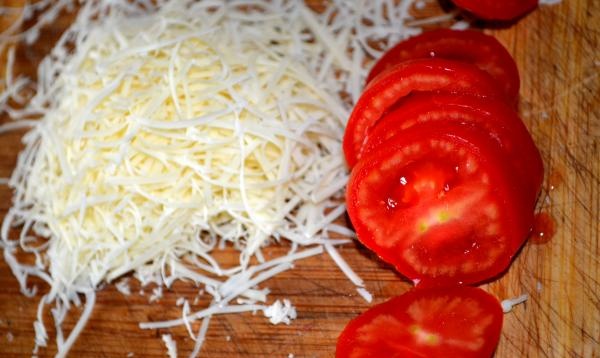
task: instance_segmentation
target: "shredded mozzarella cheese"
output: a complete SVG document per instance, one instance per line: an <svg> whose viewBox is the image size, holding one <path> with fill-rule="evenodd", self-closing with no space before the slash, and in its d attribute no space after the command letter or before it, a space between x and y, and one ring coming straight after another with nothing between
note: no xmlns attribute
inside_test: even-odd
<svg viewBox="0 0 600 358"><path fill-rule="evenodd" d="M385 49L371 45L385 38L389 45L422 31L415 25L447 20L452 14L436 19L415 21L409 13L412 0L403 0L393 7L389 1L332 1L323 13L312 12L299 1L254 1L250 7L241 2L174 0L100 0L80 3L77 18L38 67L37 84L14 73L15 49L8 50L7 70L0 87L0 113L6 113L13 121L0 125L0 133L30 127L23 139L25 145L10 180L0 179L13 190L13 205L4 219L0 232L4 257L26 296L36 295L36 287L28 287L28 276L38 276L50 286L50 291L41 298L36 322L34 355L47 344L47 333L42 319L44 306L53 304L58 356L65 356L91 314L97 289L130 273L143 285L156 284L149 301L160 299L163 289L179 279L191 280L214 298L211 306L194 313L186 300L181 300L182 318L163 322L141 323L142 329L185 325L196 343L191 356L199 355L212 315L261 310L274 324L294 320L297 311L287 299L266 306L269 289L258 287L266 280L293 267L295 261L323 253L324 247L368 302L371 298L362 281L333 248L349 240L328 238L329 232L353 237L353 232L335 222L346 211L340 196L347 178L340 141L353 100L358 98L370 61ZM74 0L41 0L15 12L16 21L0 35L0 51L16 41L35 42L41 28L74 5ZM240 264L225 269L210 254L229 245L240 251ZM73 331L64 340L62 324L70 307L81 305L81 296L85 297L85 308ZM286 239L292 244L288 255L266 261L261 250L272 242ZM23 264L16 259L18 249L35 255L35 264ZM169 335L162 335L171 357L176 355L176 347ZM131 293L126 280L117 282L117 289L125 294ZM191 321L203 319L197 334L192 332ZM22 227L16 239L8 234L12 226ZM35 86L33 98L23 95L26 88ZM35 24L19 32L36 14ZM253 256L260 264L249 265Z"/></svg>

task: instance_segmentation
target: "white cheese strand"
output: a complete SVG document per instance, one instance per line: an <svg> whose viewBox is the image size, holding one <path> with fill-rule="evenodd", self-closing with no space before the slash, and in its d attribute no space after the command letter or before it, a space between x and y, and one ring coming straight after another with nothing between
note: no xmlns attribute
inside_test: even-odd
<svg viewBox="0 0 600 358"><path fill-rule="evenodd" d="M364 282L352 269L338 252L333 245L327 243L323 246L325 246L326 250L329 255L340 268L341 270L355 286L360 287L364 287Z"/></svg>
<svg viewBox="0 0 600 358"><path fill-rule="evenodd" d="M162 337L161 337L167 349L167 354L169 358L177 358L177 347L176 342L175 342L170 334L163 334Z"/></svg>
<svg viewBox="0 0 600 358"><path fill-rule="evenodd" d="M95 291L85 292L86 303L83 311L80 317L75 326L69 335L66 341L62 345L58 344L58 352L55 358L60 358L65 357L79 335L85 326L91 315L93 308L95 304L96 295Z"/></svg>
<svg viewBox="0 0 600 358"><path fill-rule="evenodd" d="M512 309L513 307L517 305L525 302L529 299L529 295L527 294L523 294L519 296L518 297L506 299L500 302L504 313L508 313L513 310Z"/></svg>
<svg viewBox="0 0 600 358"><path fill-rule="evenodd" d="M193 349L190 355L190 358L195 358L199 356L200 352L200 351L205 340L206 335L212 316L208 316L202 320L202 323L199 329L198 334L195 338L195 344Z"/></svg>
<svg viewBox="0 0 600 358"><path fill-rule="evenodd" d="M356 290L359 294L366 302L371 303L373 298L372 294L369 291L362 287L357 287Z"/></svg>

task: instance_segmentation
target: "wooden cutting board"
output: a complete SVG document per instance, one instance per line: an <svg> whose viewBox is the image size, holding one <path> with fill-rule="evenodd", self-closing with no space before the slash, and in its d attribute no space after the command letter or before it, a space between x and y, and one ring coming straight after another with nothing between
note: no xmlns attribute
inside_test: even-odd
<svg viewBox="0 0 600 358"><path fill-rule="evenodd" d="M509 298L528 292L530 299L506 315L502 336L496 358L535 357L600 357L600 266L599 262L600 194L600 0L564 0L559 5L543 6L514 25L490 30L513 54L521 71L522 84L520 111L542 153L546 168L546 178L538 209L549 214L555 224L555 232L547 243L527 243L506 275L486 287L500 299ZM297 308L299 317L290 325L273 326L261 315L244 314L215 317L211 322L202 357L301 357L333 357L336 338L347 322L369 307L327 255L299 261L295 268L266 283L272 290L270 299L289 298ZM176 341L181 356L187 356L194 347L184 328L154 331L140 330L137 322L177 318L181 313L175 302L181 296L193 301L198 289L179 282L158 303L148 304L151 288L143 288L144 296L139 295L141 287L132 285L132 295L124 296L110 286L100 292L92 317L70 353L74 357L165 357L167 352L160 336L169 332ZM17 283L4 261L0 258L0 357L30 356L34 343L33 323L40 294L33 298L26 298L20 294ZM340 248L342 255L366 282L367 289L375 295L373 305L403 292L411 287L389 268L357 244ZM19 148L20 132L0 136L0 177L7 177L13 168ZM24 58L34 61L18 63L22 71L32 73L32 63L39 60L65 25L65 21L58 21L44 31L44 41L32 49L26 49ZM6 186L0 185L0 217L4 216L10 205L11 193ZM236 253L226 252L221 255L224 262L238 262ZM65 325L67 332L74 326L74 318L82 311L75 309ZM56 350L52 338L48 348L41 351L39 356L51 356ZM273 256L284 253L284 247L272 247L266 254ZM199 309L208 302L204 296L195 308ZM44 321L53 322L47 313ZM38 281L41 293L46 289Z"/></svg>

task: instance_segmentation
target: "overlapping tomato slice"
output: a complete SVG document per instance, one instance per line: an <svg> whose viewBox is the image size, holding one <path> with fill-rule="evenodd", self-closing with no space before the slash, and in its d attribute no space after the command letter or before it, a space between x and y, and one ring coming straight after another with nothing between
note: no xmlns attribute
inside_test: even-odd
<svg viewBox="0 0 600 358"><path fill-rule="evenodd" d="M430 358L434 357L469 358L487 358L491 357L499 340L503 317L501 307L495 298L481 289L469 287L455 287L448 289L416 289L378 305L372 308L350 322L339 337L336 349L336 358Z"/></svg>
<svg viewBox="0 0 600 358"><path fill-rule="evenodd" d="M489 134L507 156L514 169L514 175L520 178L523 185L523 195L527 197L531 209L533 209L543 178L543 166L540 154L526 127L513 109L500 100L489 98L479 98L471 96L434 93L424 93L410 96L395 104L393 108L380 119L375 127L368 131L362 152L371 151L405 130L415 125L427 123L431 126L435 126L442 121L449 121L471 126L476 126Z"/></svg>
<svg viewBox="0 0 600 358"><path fill-rule="evenodd" d="M514 60L500 42L493 37L478 31L472 30L459 31L448 29L438 29L422 33L399 43L387 51L376 63L371 70L367 78L367 84L383 71L405 61L426 58L450 59L472 64L485 71L493 77L499 87L503 89L508 100L516 103L518 97L520 82L518 70Z"/></svg>
<svg viewBox="0 0 600 358"><path fill-rule="evenodd" d="M503 93L498 87L490 75L472 65L456 61L436 59L410 61L399 64L383 72L368 84L353 110L348 121L343 141L344 151L347 163L350 167L354 166L361 156L362 149L367 133L395 103L411 93L427 92L465 94L480 97L488 97L503 98Z"/></svg>
<svg viewBox="0 0 600 358"><path fill-rule="evenodd" d="M527 235L533 219L533 210L522 194L522 189L506 155L488 133L477 127L448 122L432 125L427 123L416 125L389 139L365 155L352 170L347 189L346 198L348 213L360 241L405 276L422 286L468 284L474 284L495 277L506 269Z"/></svg>

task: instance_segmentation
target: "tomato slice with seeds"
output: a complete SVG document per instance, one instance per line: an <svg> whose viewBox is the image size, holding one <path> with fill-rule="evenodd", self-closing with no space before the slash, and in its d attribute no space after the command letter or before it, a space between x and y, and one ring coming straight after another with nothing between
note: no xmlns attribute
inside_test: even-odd
<svg viewBox="0 0 600 358"><path fill-rule="evenodd" d="M506 155L483 129L454 123L439 123L434 126L427 124L416 125L393 137L363 157L353 169L349 179L346 196L347 210L359 240L405 276L421 286L473 284L494 278L507 268L532 227L533 213Z"/></svg>
<svg viewBox="0 0 600 358"><path fill-rule="evenodd" d="M503 90L510 101L516 103L519 94L520 80L517 65L509 53L500 42L493 37L478 31L468 30L439 29L426 32L401 42L390 49L378 60L371 70L367 78L367 83L385 70L401 62L422 58L438 58L455 60L473 64L491 75Z"/></svg>
<svg viewBox="0 0 600 358"><path fill-rule="evenodd" d="M499 341L503 319L502 309L497 299L479 288L469 287L455 287L443 289L415 289L375 306L349 322L339 337L336 347L336 358L429 358L434 357L465 358L482 358L491 357Z"/></svg>
<svg viewBox="0 0 600 358"><path fill-rule="evenodd" d="M470 95L480 97L488 97L503 98L503 94L489 74L472 65L451 60L433 59L422 59L401 63L383 72L367 85L352 112L348 121L343 140L343 147L348 166L353 167L361 155L361 150L368 130L397 102L404 97L412 93L421 92L453 93Z"/></svg>
<svg viewBox="0 0 600 358"><path fill-rule="evenodd" d="M525 125L514 110L501 101L490 98L479 98L461 95L429 93L423 93L410 96L396 104L393 109L379 120L375 127L367 133L363 150L363 154L372 151L394 136L411 127L418 124L428 123L434 126L434 122L445 121L478 126L489 134L507 155L515 170L515 174L522 180L524 191L532 211L540 190L543 178L543 163L539 152Z"/></svg>
<svg viewBox="0 0 600 358"><path fill-rule="evenodd" d="M496 0L452 0L455 5L472 13L481 19L490 20L496 20L507 21L516 19L526 14L536 8L538 4L538 0L504 0L500 1Z"/></svg>

